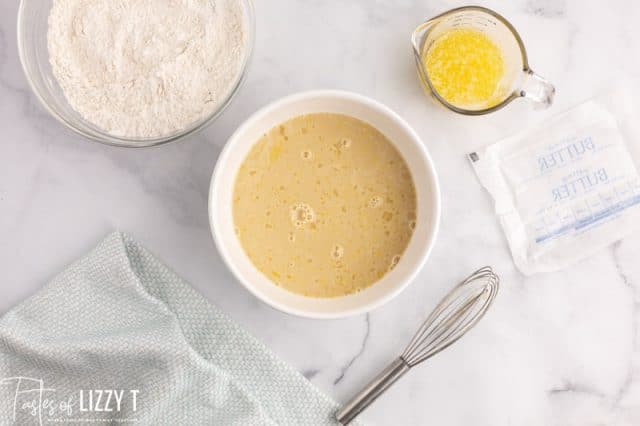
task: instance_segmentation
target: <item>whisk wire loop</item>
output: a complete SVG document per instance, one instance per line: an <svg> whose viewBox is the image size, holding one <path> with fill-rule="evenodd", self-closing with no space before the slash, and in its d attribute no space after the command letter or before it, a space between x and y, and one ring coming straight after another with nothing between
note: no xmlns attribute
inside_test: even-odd
<svg viewBox="0 0 640 426"><path fill-rule="evenodd" d="M483 316L496 294L499 280L490 267L485 267L476 271L454 288L438 305L421 326L401 356L409 365L413 366L436 354L449 346L465 334Z"/></svg>

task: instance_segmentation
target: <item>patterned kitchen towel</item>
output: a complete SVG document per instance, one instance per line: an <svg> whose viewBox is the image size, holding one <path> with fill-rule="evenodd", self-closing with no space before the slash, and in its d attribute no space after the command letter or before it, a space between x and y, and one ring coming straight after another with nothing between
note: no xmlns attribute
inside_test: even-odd
<svg viewBox="0 0 640 426"><path fill-rule="evenodd" d="M0 425L119 423L135 423L149 425L332 425L337 404L318 390L301 375L227 318L128 236L115 232L89 254L60 275L38 293L5 315L0 320Z"/></svg>

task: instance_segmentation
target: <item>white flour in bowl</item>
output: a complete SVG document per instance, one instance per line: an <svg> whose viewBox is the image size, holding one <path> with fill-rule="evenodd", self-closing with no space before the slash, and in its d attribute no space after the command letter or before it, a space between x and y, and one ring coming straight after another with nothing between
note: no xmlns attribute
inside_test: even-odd
<svg viewBox="0 0 640 426"><path fill-rule="evenodd" d="M133 138L145 138L165 136L186 128L210 114L225 100L239 77L246 47L245 20L242 4L237 0L54 0L49 17L48 42L50 61L54 74L69 103L83 118L112 135Z"/></svg>

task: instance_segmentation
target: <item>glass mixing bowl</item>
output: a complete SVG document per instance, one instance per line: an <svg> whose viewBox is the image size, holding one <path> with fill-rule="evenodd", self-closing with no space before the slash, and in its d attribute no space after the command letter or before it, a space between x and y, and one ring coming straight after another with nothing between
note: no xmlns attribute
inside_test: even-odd
<svg viewBox="0 0 640 426"><path fill-rule="evenodd" d="M90 139L107 144L126 147L144 147L158 145L184 138L208 125L225 109L239 89L245 77L255 38L255 24L253 4L251 0L240 0L244 11L246 26L246 47L241 69L234 83L216 110L200 120L193 123L186 128L160 137L144 138L130 138L111 135L86 120L70 106L50 67L47 42L48 16L52 6L53 0L21 0L18 15L17 29L18 49L21 62L28 81L34 92L43 105L53 116L70 129Z"/></svg>

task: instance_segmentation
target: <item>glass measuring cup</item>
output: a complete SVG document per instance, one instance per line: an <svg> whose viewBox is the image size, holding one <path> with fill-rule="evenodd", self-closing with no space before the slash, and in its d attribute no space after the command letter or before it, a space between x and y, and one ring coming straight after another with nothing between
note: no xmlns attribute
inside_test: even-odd
<svg viewBox="0 0 640 426"><path fill-rule="evenodd" d="M552 84L532 71L528 63L527 55L523 42L516 30L504 17L489 9L478 6L467 6L450 10L427 21L416 28L412 35L412 44L420 78L425 90L429 93L441 104L455 112L468 115L482 115L501 109L515 99L521 97L525 98L542 107L547 107L552 105L555 89ZM499 102L491 107L474 109L453 105L437 93L430 79L423 59L429 49L438 38L450 30L459 28L472 29L484 33L496 44L502 53L504 64L504 73L499 84L500 90L503 94Z"/></svg>

